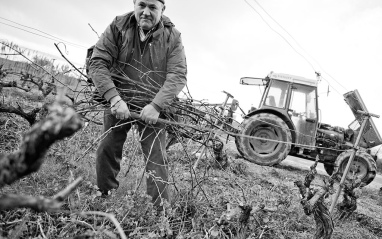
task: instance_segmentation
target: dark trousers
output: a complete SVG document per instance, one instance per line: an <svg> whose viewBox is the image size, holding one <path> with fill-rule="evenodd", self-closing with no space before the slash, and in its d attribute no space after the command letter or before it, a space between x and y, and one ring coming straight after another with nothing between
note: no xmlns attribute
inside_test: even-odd
<svg viewBox="0 0 382 239"><path fill-rule="evenodd" d="M97 183L100 190L106 192L109 190L118 188L119 184L116 178L120 170L120 164L122 157L123 145L127 137L127 134L131 128L133 123L137 124L140 135L140 141L146 165L145 170L149 175L146 180L147 184L147 194L150 195L155 206L159 206L163 199L169 200L168 185L168 166L165 147L165 125L158 122L156 125L148 126L141 122L137 122L131 119L125 120L116 119L111 113L109 109L104 112L104 137L101 141L96 153L96 163Z"/></svg>

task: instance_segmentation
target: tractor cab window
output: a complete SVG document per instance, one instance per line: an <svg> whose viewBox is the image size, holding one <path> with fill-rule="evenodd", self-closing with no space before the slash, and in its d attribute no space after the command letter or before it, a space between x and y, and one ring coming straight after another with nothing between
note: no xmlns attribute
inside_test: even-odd
<svg viewBox="0 0 382 239"><path fill-rule="evenodd" d="M316 119L317 117L316 102L316 92L315 88L307 86L293 84L291 90L292 88L291 96L290 105L289 109L293 115L294 116L303 116L310 119Z"/></svg>
<svg viewBox="0 0 382 239"><path fill-rule="evenodd" d="M268 94L265 100L265 105L280 108L284 108L285 106L288 89L288 84L289 83L280 81L274 80L271 83Z"/></svg>

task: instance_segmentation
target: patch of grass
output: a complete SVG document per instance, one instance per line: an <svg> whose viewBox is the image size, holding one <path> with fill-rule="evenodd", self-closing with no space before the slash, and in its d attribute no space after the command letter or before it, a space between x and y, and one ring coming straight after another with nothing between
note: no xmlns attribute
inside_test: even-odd
<svg viewBox="0 0 382 239"><path fill-rule="evenodd" d="M232 141L228 144L229 167L223 169L217 167L211 154L200 162L196 172L191 171L196 158L195 151L201 146L193 142L173 145L168 152L172 199L164 205L165 210L159 214L153 207L150 199L145 192L145 180L140 184L144 170L144 160L136 135L131 131L125 144L119 177L120 187L107 199L96 197L95 153L103 127L90 123L73 136L57 143L52 146L40 171L1 189L0 194L14 193L50 197L65 187L70 181L79 176L83 177L84 181L64 203L60 212L39 213L26 209L17 209L0 212L0 236L5 237L33 238L37 237L56 238L72 238L76 237L91 238L117 238L118 233L113 223L105 217L81 214L81 212L101 211L115 215L128 238L203 238L207 235L223 238L312 238L315 231L315 224L313 218L305 215L301 206L299 193L293 182L304 178L307 172L293 167L283 166L268 167L256 165L237 157L237 152ZM359 200L357 212L345 221L336 223L335 231L332 238L380 238L381 218L380 196L377 190L365 188ZM11 152L17 149L23 132L29 127L25 121L17 117L0 114L0 130L5 133L0 136L0 152ZM253 209L245 224L239 219L220 224L219 220L227 211L227 207L233 205L246 206ZM324 176L318 176L314 182L315 187L320 185ZM33 106L33 102L24 99L23 104ZM19 96L9 94L7 99ZM330 198L325 202L330 203Z"/></svg>
<svg viewBox="0 0 382 239"><path fill-rule="evenodd" d="M141 154L129 155L138 145L132 134L125 144L124 159L119 179L121 186L110 198L104 199L96 198L94 149L82 156L83 152L90 147L92 141L86 140L100 134L102 128L92 124L73 137L58 143L52 147L43 166L39 172L2 189L1 193L20 193L34 195L52 196L66 185L70 179L82 175L86 180L65 203L61 212L51 213L38 213L24 209L11 210L0 214L0 220L13 224L1 224L1 235L5 237L17 234L27 237L41 235L42 231L49 238L86 235L90 238L107 237L107 235L117 235L114 225L104 218L79 216L76 212L87 211L101 211L114 214L126 233L132 238L155 237L172 238L176 236L186 238L200 238L210 229L216 230L221 236L240 235L246 238L312 238L315 231L313 218L304 215L300 205L298 193L292 182L305 174L279 168L257 166L240 159L231 159L230 167L225 170L221 170L207 166L213 163L212 159L203 160L197 171L198 182L191 179L190 166L194 159L185 159L182 150L170 151L171 177L175 185L171 189L173 196L171 201L165 206L164 214L157 214L145 193L144 184L135 191L144 166ZM375 229L381 223L376 220L374 226L369 226L370 218L366 216L360 222L356 216L343 223L337 224L333 238L375 238L380 232ZM227 203L249 205L255 208L261 205L277 209L273 212L259 212L251 216L244 230L240 222L231 222L226 225L217 226L216 221L226 211ZM368 198L374 193L368 189L361 198ZM128 167L131 168L125 177ZM73 160L80 157L79 161Z"/></svg>

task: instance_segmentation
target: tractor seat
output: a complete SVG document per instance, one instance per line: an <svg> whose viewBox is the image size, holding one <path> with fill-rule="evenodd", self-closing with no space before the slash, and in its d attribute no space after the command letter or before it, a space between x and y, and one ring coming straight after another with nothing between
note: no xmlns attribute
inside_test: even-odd
<svg viewBox="0 0 382 239"><path fill-rule="evenodd" d="M273 96L268 96L268 104L269 106L273 106L276 107L275 97Z"/></svg>

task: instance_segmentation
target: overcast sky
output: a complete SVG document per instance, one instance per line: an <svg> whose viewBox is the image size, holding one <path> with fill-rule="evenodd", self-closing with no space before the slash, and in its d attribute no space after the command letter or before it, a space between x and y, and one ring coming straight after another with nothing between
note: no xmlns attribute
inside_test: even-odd
<svg viewBox="0 0 382 239"><path fill-rule="evenodd" d="M371 113L382 114L381 100L382 36L382 0L274 0L240 0L166 0L167 9L165 13L181 32L186 52L188 65L188 83L192 96L197 100L206 99L213 103L224 101L223 90L231 92L246 112L252 105L257 106L261 95L259 88L239 85L239 79L243 76L265 77L270 71L286 73L315 79L315 71L321 72L324 78L319 86L319 102L323 122L345 127L355 118L341 96L345 92L358 89ZM133 10L133 0L114 0L110 1L92 0L75 1L71 0L1 0L0 17L0 38L10 40L23 46L51 54L57 59L61 58L53 45L54 41L2 24L8 24L40 34L44 34L6 20L10 20L34 28L80 46L67 45L67 57L79 65L83 64L86 53L86 48L94 44L98 38L88 25L89 22L100 35L114 17ZM382 119L373 119L382 134ZM328 83L332 86L327 97Z"/></svg>

